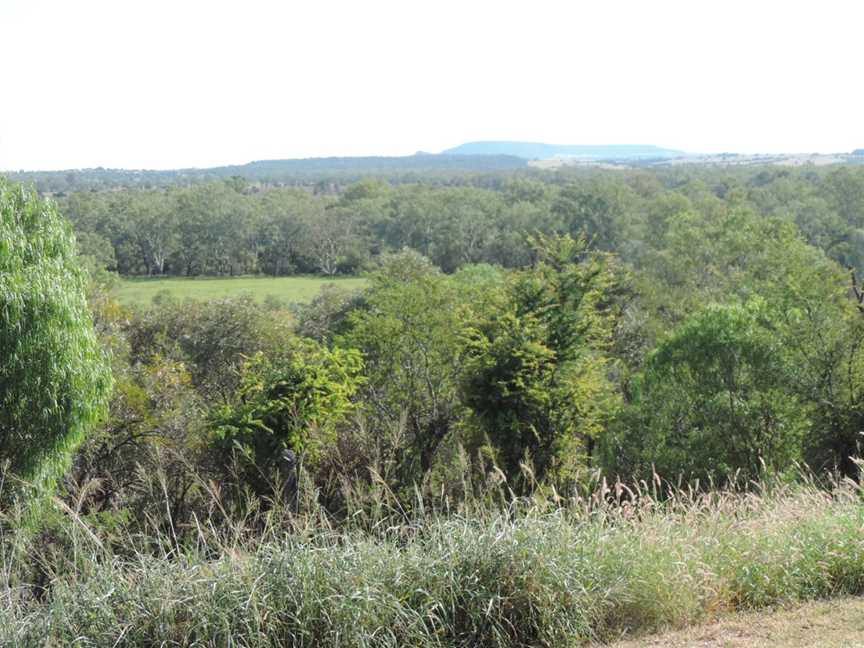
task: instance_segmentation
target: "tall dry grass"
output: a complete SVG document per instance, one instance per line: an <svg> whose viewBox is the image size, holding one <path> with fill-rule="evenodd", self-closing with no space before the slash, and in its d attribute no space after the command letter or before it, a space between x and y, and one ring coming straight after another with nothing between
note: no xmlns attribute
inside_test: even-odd
<svg viewBox="0 0 864 648"><path fill-rule="evenodd" d="M458 511L434 512L417 505L409 512L394 504L374 512L359 510L336 526L320 509L292 518L275 507L229 526L200 519L180 530L160 520L149 533L133 533L119 520L103 520L97 525L70 506L57 505L39 535L14 532L15 513L7 514L0 549L0 644L14 646L76 645L85 646L561 646L698 622L721 612L864 591L864 507L859 486L847 481L823 489L810 482L745 492L681 490L666 498L655 497L656 483L632 491L622 485L602 485L590 496L563 501L553 496L496 507L477 504Z"/></svg>

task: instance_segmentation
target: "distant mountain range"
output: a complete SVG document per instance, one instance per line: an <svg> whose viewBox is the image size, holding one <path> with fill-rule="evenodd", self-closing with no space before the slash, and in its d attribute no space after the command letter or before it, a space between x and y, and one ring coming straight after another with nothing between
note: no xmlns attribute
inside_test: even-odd
<svg viewBox="0 0 864 648"><path fill-rule="evenodd" d="M569 158L585 160L615 160L658 159L684 156L685 152L648 145L562 145L528 142L504 141L476 141L462 144L456 147L443 151L441 155L507 155L532 160L543 160L557 158Z"/></svg>

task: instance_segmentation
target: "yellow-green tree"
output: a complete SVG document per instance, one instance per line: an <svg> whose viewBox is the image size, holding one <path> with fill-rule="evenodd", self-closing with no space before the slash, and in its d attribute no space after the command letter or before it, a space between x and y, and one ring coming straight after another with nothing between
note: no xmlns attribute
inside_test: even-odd
<svg viewBox="0 0 864 648"><path fill-rule="evenodd" d="M222 455L225 460L240 459L244 481L260 494L268 494L270 473L279 466L284 451L289 450L309 467L314 468L316 464L336 442L337 427L353 409L352 399L361 382L362 360L359 353L353 350L327 349L310 340L296 339L287 341L282 353L269 357L259 352L242 367L240 385L232 401L215 409L211 414L211 443Z"/></svg>
<svg viewBox="0 0 864 648"><path fill-rule="evenodd" d="M469 449L487 448L515 486L518 482L522 463L528 461L537 479L567 479L592 456L594 441L602 433L618 405L617 390L609 378L609 360L606 350L614 320L608 303L615 281L606 256L587 253L585 241L564 236L537 241L538 262L531 268L513 274L503 304L466 334L465 363L462 384L462 398L469 411L468 435L465 442Z"/></svg>

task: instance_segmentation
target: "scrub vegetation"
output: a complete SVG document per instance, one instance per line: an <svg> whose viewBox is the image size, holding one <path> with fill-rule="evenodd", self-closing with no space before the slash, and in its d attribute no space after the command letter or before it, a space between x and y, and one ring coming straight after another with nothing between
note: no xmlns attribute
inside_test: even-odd
<svg viewBox="0 0 864 648"><path fill-rule="evenodd" d="M708 620L727 612L858 593L864 589L864 542L859 460L864 411L864 297L858 279L864 267L864 168L842 166L821 168L656 166L629 170L515 170L343 181L318 178L289 188L254 178L43 195L3 181L0 185L0 455L0 642L11 645L466 646L554 646L600 641ZM178 286L148 297L134 290ZM256 286L235 295L226 286Z"/></svg>

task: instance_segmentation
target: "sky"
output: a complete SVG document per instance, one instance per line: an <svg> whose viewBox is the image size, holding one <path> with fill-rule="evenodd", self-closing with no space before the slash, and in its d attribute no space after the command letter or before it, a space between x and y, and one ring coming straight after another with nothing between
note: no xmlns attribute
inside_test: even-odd
<svg viewBox="0 0 864 648"><path fill-rule="evenodd" d="M419 151L438 152L466 141L499 139L568 144L649 144L695 152L838 152L864 147L864 84L862 80L864 4L856 1L692 0L429 0L233 0L0 0L0 170L203 167L267 159L346 155L409 155Z"/></svg>

